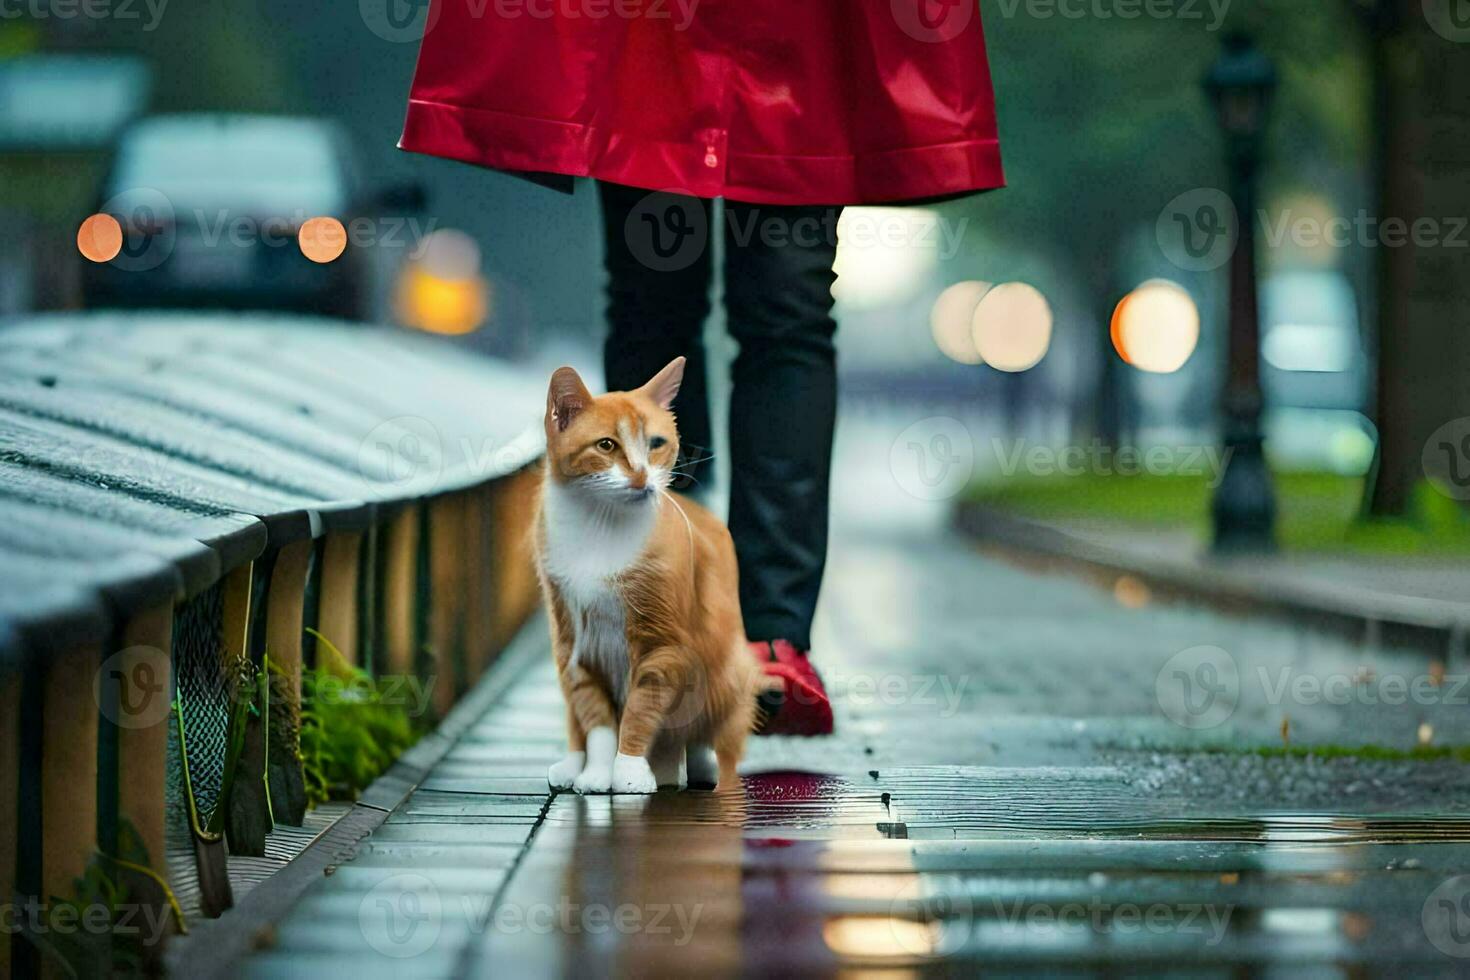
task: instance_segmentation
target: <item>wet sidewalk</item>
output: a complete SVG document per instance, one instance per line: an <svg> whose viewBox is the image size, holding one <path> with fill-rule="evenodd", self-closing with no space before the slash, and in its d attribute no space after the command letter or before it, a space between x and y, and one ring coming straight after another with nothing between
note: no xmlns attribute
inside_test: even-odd
<svg viewBox="0 0 1470 980"><path fill-rule="evenodd" d="M1470 726L1453 671L1425 678L1424 661L1186 607L1126 604L1081 582L1022 571L981 555L934 523L882 523L851 514L835 545L817 647L838 704L839 736L821 740L752 739L739 791L608 798L547 793L544 770L562 754L562 709L541 624L535 622L486 681L496 692L402 804L310 886L240 970L247 976L457 976L831 974L851 967L968 975L980 969L1053 974L1060 968L1167 972L1275 967L1335 974L1359 964L1429 975L1462 973L1470 958L1470 776L1455 758L1404 761L1387 749L1470 743ZM1289 746L1374 743L1384 758L1298 757L1283 748L1283 721ZM1418 694L1394 703L1395 677ZM1341 677L1350 697L1322 697Z"/></svg>

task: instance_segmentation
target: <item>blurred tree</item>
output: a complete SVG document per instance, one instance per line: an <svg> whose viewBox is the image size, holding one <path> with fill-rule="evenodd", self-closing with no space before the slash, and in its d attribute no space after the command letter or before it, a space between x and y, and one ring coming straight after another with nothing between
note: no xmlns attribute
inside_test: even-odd
<svg viewBox="0 0 1470 980"><path fill-rule="evenodd" d="M1183 16L1180 4L1173 17L1063 16L1058 6L1015 2L984 5L991 61L995 73L1007 167L1014 184L1003 192L950 205L986 230L987 241L1003 241L1022 253L1048 249L1056 283L1037 283L1050 294L1059 283L1091 299L1091 309L1075 323L1059 317L1059 330L1085 328L1094 354L1079 391L1075 425L1082 431L1111 437L1120 416L1112 380L1119 374L1107 330L1114 305L1133 284L1120 284L1119 256L1140 227L1152 228L1170 201L1184 192L1203 186L1225 187L1224 158L1218 127L1199 85L1228 29L1244 29L1256 35L1281 69L1283 82L1273 124L1267 185L1307 172L1319 179L1323 171L1352 171L1367 150L1364 52L1352 23L1331 6L1290 0L1241 0L1230 9L1228 22L1217 21L1207 5L1189 5L1199 18ZM980 279L1007 276L1010 257L989 252L971 258Z"/></svg>
<svg viewBox="0 0 1470 980"><path fill-rule="evenodd" d="M1374 161L1377 185L1377 356L1376 422L1380 435L1367 509L1376 516L1400 515L1408 508L1414 486L1423 479L1422 457L1428 437L1447 420L1470 415L1470 331L1466 330L1470 299L1470 279L1464 275L1470 237L1463 223L1470 214L1470 138L1466 134L1466 93L1470 91L1470 52L1435 31L1429 18L1436 12L1419 0L1349 0L1361 15L1372 49Z"/></svg>

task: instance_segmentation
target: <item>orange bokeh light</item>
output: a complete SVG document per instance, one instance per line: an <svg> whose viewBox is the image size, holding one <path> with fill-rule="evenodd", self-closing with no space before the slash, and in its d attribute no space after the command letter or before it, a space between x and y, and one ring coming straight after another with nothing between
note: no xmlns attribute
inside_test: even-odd
<svg viewBox="0 0 1470 980"><path fill-rule="evenodd" d="M1131 363L1125 347L1122 332L1122 326L1126 308L1134 294L1130 292L1118 304L1114 312L1111 323L1110 334L1112 346L1125 363Z"/></svg>
<svg viewBox="0 0 1470 980"><path fill-rule="evenodd" d="M1180 370L1193 354L1200 339L1200 319L1197 306L1187 290L1175 283L1165 280L1149 280L1124 297L1115 310L1110 327L1111 341L1120 358L1133 367L1149 373L1169 374Z"/></svg>
<svg viewBox="0 0 1470 980"><path fill-rule="evenodd" d="M109 214L99 213L90 216L82 222L77 234L77 245L80 252L86 259L98 263L105 263L110 261L120 253L123 242L122 228L116 218Z"/></svg>
<svg viewBox="0 0 1470 980"><path fill-rule="evenodd" d="M309 219L303 223L298 234L298 243L303 254L313 262L324 264L333 261L342 255L347 245L347 236L346 229L338 219L328 216L317 216Z"/></svg>

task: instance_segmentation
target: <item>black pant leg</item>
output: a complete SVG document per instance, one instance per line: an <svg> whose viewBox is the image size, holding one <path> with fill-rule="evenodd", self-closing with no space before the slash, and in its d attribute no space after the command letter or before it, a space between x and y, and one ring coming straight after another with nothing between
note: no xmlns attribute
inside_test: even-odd
<svg viewBox="0 0 1470 980"><path fill-rule="evenodd" d="M734 363L730 429L732 483L729 522L739 559L741 602L747 633L752 640L785 639L806 650L826 559L830 465L836 413L836 372L832 308L838 208L756 206L728 203L726 227L726 299L730 331L741 347Z"/></svg>
<svg viewBox="0 0 1470 980"><path fill-rule="evenodd" d="M709 313L712 264L710 243L711 201L599 182L605 238L605 266L609 276L607 318L610 327L604 346L604 364L608 390L628 390L643 385L676 356L688 358L681 390L672 408L677 415L681 446L681 475L673 483L678 489L703 479L710 470L712 439L703 328Z"/></svg>

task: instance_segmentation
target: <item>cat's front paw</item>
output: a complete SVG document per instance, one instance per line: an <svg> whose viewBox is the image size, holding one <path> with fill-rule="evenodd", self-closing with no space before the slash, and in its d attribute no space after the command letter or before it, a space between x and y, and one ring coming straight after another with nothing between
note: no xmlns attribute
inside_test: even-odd
<svg viewBox="0 0 1470 980"><path fill-rule="evenodd" d="M611 792L619 794L651 794L657 791L657 781L646 758L619 753L614 762L611 783Z"/></svg>
<svg viewBox="0 0 1470 980"><path fill-rule="evenodd" d="M599 766L594 764L586 766L578 776L572 781L572 788L576 793L584 795L593 794L603 794L608 792L612 781L613 773L611 766Z"/></svg>
<svg viewBox="0 0 1470 980"><path fill-rule="evenodd" d="M582 773L585 763L585 752L579 751L574 751L568 753L563 759L549 767L548 774L548 783L552 789L566 789L572 787L577 777Z"/></svg>

